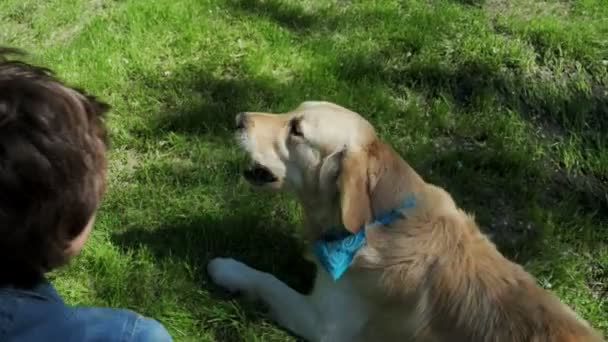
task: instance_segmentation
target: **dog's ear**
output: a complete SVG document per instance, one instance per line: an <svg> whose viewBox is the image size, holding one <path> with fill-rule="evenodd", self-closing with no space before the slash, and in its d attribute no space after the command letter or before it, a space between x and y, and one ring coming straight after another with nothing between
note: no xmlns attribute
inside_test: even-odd
<svg viewBox="0 0 608 342"><path fill-rule="evenodd" d="M372 218L372 213L368 172L368 155L366 151L352 151L345 154L342 160L340 173L337 182L340 195L340 200L342 221L346 229L354 233L358 232L362 226L368 223Z"/></svg>

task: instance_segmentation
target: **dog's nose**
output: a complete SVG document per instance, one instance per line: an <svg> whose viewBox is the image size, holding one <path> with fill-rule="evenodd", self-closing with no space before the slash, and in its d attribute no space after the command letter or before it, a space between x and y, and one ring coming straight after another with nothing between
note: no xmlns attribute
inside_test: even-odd
<svg viewBox="0 0 608 342"><path fill-rule="evenodd" d="M247 115L245 112L241 112L236 115L236 129L238 130L242 130L246 128L247 122Z"/></svg>

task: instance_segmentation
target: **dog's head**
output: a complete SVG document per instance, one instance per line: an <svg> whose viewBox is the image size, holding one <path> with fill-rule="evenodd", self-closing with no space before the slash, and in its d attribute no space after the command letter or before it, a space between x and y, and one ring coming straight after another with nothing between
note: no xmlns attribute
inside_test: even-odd
<svg viewBox="0 0 608 342"><path fill-rule="evenodd" d="M358 114L340 106L326 102L304 102L294 110L283 114L257 113L251 112L239 113L236 118L237 132L237 139L252 161L251 167L245 171L244 176L251 183L259 187L292 192L310 203L315 203L315 207L336 206L337 220L354 233L359 227L369 221L373 214L372 193L377 184L377 177L380 171L387 168L384 150L385 145L379 141L371 124Z"/></svg>

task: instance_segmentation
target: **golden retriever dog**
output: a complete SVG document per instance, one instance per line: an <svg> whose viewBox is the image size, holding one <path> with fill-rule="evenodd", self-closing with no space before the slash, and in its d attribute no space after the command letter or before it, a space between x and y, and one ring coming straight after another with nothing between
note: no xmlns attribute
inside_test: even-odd
<svg viewBox="0 0 608 342"><path fill-rule="evenodd" d="M259 271L231 258L215 258L208 264L208 272L213 281L226 289L259 299L268 305L271 318L284 328L309 341L491 341L504 342L533 341L602 341L602 337L555 296L537 285L534 278L518 265L506 259L479 229L473 217L460 209L445 190L425 182L389 145L380 140L371 124L355 112L329 102L305 102L296 109L285 114L241 113L237 116L237 140L253 161L252 168L244 172L246 179L257 187L288 191L296 195L303 209L305 234L312 241L322 240L331 227L339 227L352 236L365 231L365 239L343 275L336 280L319 265L313 292L308 295L300 294L270 274ZM375 220L391 209L399 214L385 223ZM415 196L415 205L408 207L399 206L407 196Z"/></svg>

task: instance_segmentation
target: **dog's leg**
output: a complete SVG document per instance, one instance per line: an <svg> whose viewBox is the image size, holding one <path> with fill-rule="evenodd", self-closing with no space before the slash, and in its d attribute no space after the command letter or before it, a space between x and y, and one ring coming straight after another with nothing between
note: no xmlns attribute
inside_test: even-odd
<svg viewBox="0 0 608 342"><path fill-rule="evenodd" d="M321 340L322 329L317 310L309 300L309 298L292 289L272 275L254 269L240 262L230 258L214 258L208 265L207 269L210 276L215 283L233 292L242 291L245 295L260 299L269 306L271 316L277 323L293 333L309 341L317 341Z"/></svg>

